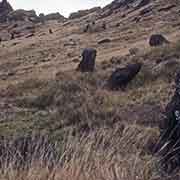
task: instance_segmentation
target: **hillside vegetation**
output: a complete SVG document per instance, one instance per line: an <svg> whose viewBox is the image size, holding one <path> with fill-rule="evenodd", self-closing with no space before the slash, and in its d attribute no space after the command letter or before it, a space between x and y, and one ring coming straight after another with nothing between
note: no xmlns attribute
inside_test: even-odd
<svg viewBox="0 0 180 180"><path fill-rule="evenodd" d="M36 24L35 31L31 37L23 36L10 40L2 41L0 45L0 165L0 179L5 180L93 180L99 179L118 180L179 180L179 168L173 170L173 173L168 174L160 162L161 158L154 150L160 139L160 127L163 126L164 111L175 90L174 81L180 66L180 42L178 38L180 27L179 2L175 0L171 2L156 0L145 6L132 10L127 10L116 8L109 12L112 7L116 7L113 3L103 9L79 18L68 19L64 22L50 21L43 23ZM128 63L142 63L142 69L124 90L113 91L108 88L108 80L114 69L125 67ZM85 47L92 47L97 49L96 67L94 72L84 73L75 71L82 57L80 55ZM161 33L169 40L168 44L157 47L150 47L148 41L152 33ZM87 32L83 31L87 23L95 20L95 25ZM103 22L107 27L102 29Z"/></svg>

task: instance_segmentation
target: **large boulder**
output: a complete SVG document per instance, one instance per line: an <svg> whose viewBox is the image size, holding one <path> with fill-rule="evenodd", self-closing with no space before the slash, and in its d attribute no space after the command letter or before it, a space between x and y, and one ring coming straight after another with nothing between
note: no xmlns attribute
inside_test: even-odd
<svg viewBox="0 0 180 180"><path fill-rule="evenodd" d="M77 70L83 72L93 72L95 67L95 63L97 51L95 49L91 48L88 48L84 49L84 50L82 54L82 60L78 66Z"/></svg>
<svg viewBox="0 0 180 180"><path fill-rule="evenodd" d="M137 74L138 74L141 69L142 65L141 63L136 63L134 64L130 64L123 68L119 68L114 71L110 77L108 81L108 87L112 90L124 89L132 79L134 79Z"/></svg>
<svg viewBox="0 0 180 180"><path fill-rule="evenodd" d="M0 2L0 23L3 23L7 21L7 16L11 11L12 13L13 9L11 5L6 1L8 0L2 0L2 2Z"/></svg>
<svg viewBox="0 0 180 180"><path fill-rule="evenodd" d="M152 46L161 46L165 44L169 44L169 42L163 35L159 34L155 34L151 35L151 36L149 40L149 45Z"/></svg>

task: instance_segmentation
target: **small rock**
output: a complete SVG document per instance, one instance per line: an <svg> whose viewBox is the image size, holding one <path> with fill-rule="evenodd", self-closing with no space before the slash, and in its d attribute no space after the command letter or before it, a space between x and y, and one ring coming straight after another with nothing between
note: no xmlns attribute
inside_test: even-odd
<svg viewBox="0 0 180 180"><path fill-rule="evenodd" d="M52 29L49 29L49 34L53 34L53 33Z"/></svg>
<svg viewBox="0 0 180 180"><path fill-rule="evenodd" d="M78 63L79 61L80 60L76 58L71 61L74 63Z"/></svg>
<svg viewBox="0 0 180 180"><path fill-rule="evenodd" d="M27 35L26 38L29 38L34 36L34 33Z"/></svg>
<svg viewBox="0 0 180 180"><path fill-rule="evenodd" d="M111 40L107 38L99 41L98 40L98 44L110 43L111 41Z"/></svg>
<svg viewBox="0 0 180 180"><path fill-rule="evenodd" d="M129 51L130 55L137 55L139 53L139 49L137 48L130 48Z"/></svg>
<svg viewBox="0 0 180 180"><path fill-rule="evenodd" d="M159 9L158 11L160 12L163 11L168 11L177 6L174 4L171 5L168 5Z"/></svg>

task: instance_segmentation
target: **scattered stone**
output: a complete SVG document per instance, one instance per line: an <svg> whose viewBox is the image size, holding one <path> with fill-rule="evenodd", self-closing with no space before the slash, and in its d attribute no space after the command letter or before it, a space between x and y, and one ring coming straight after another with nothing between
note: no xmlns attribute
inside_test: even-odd
<svg viewBox="0 0 180 180"><path fill-rule="evenodd" d="M53 33L52 29L49 29L49 34L53 34Z"/></svg>
<svg viewBox="0 0 180 180"><path fill-rule="evenodd" d="M115 27L119 27L120 25L120 23L116 23Z"/></svg>
<svg viewBox="0 0 180 180"><path fill-rule="evenodd" d="M160 46L165 44L169 44L170 43L163 35L159 34L154 34L152 35L151 36L149 41L149 45L152 46Z"/></svg>
<svg viewBox="0 0 180 180"><path fill-rule="evenodd" d="M14 76L15 74L15 72L13 71L9 72L8 71L7 76Z"/></svg>
<svg viewBox="0 0 180 180"><path fill-rule="evenodd" d="M151 6L147 7L141 10L140 12L140 16L142 16L151 12L152 12L153 8L154 7Z"/></svg>
<svg viewBox="0 0 180 180"><path fill-rule="evenodd" d="M106 23L105 20L102 24L102 29L106 30L107 26L106 27Z"/></svg>
<svg viewBox="0 0 180 180"><path fill-rule="evenodd" d="M32 33L28 35L27 34L26 38L29 38L34 36L34 33Z"/></svg>
<svg viewBox="0 0 180 180"><path fill-rule="evenodd" d="M124 90L130 81L135 78L135 77L139 72L141 69L142 65L141 63L137 63L135 64L130 64L123 68L119 68L114 71L110 77L108 81L108 87L112 90L120 90L118 89Z"/></svg>
<svg viewBox="0 0 180 180"><path fill-rule="evenodd" d="M98 40L98 44L110 43L111 41L111 40L107 38L99 41Z"/></svg>
<svg viewBox="0 0 180 180"><path fill-rule="evenodd" d="M88 22L83 29L83 32L86 33L86 32L91 33L103 31L107 29L107 25L106 25L105 21L104 21L100 23L101 22L95 23L95 21L91 21L93 22Z"/></svg>
<svg viewBox="0 0 180 180"><path fill-rule="evenodd" d="M74 63L78 63L80 61L78 60L80 59L76 58L71 61Z"/></svg>
<svg viewBox="0 0 180 180"><path fill-rule="evenodd" d="M83 31L84 33L88 32L91 28L90 24L87 24L84 29Z"/></svg>
<svg viewBox="0 0 180 180"><path fill-rule="evenodd" d="M130 55L137 55L139 52L139 48L130 48L129 51Z"/></svg>
<svg viewBox="0 0 180 180"><path fill-rule="evenodd" d="M133 18L132 21L132 22L136 22L136 23L140 22L141 18L141 16L137 16Z"/></svg>
<svg viewBox="0 0 180 180"><path fill-rule="evenodd" d="M88 48L84 49L84 50L82 54L82 60L78 66L77 70L83 72L93 72L95 67L95 63L97 51L95 49L91 48Z"/></svg>
<svg viewBox="0 0 180 180"><path fill-rule="evenodd" d="M177 6L174 4L171 5L168 5L159 9L158 11L160 12L164 11L168 11Z"/></svg>
<svg viewBox="0 0 180 180"><path fill-rule="evenodd" d="M15 37L14 38L14 33L11 33L11 38L10 38L12 41Z"/></svg>
<svg viewBox="0 0 180 180"><path fill-rule="evenodd" d="M75 41L71 39L70 41L65 43L64 45L65 47L68 46L76 46L77 45Z"/></svg>

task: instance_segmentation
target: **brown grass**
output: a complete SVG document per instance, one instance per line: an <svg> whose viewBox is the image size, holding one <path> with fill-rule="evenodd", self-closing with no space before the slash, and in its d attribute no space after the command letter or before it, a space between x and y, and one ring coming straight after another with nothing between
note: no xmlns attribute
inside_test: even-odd
<svg viewBox="0 0 180 180"><path fill-rule="evenodd" d="M144 151L144 150L152 140L158 136L157 132L149 128L145 129L134 125L127 127L121 132L118 127L114 130L106 129L102 129L95 132L90 135L86 136L81 136L80 138L76 138L69 136L66 140L62 145L61 149L62 149L59 162L54 167L50 169L42 164L40 159L37 161L33 161L30 166L27 170L20 169L16 169L11 166L11 163L3 169L1 169L0 175L0 179L7 180L21 180L25 179L32 180L59 180L74 179L81 180L85 179L89 180L98 179L108 179L112 180L116 179L129 180L142 180L151 179L155 176L158 171L155 168L155 162L153 157L149 154Z"/></svg>
<svg viewBox="0 0 180 180"><path fill-rule="evenodd" d="M166 78L168 73L163 72L164 79L161 74L156 77L153 76L152 71L153 66L148 66L132 81L125 92L111 92L106 89L105 84L110 74L110 71L99 71L92 74L87 73L81 74L76 72L58 73L56 78L49 81L45 81L32 79L7 88L6 98L10 99L13 105L22 111L16 113L12 121L0 123L0 134L10 137L27 135L34 132L47 135L51 142L57 143L58 161L54 166L50 168L43 163L41 157L32 161L26 168L22 167L18 168L13 166L15 161L4 164L0 171L0 179L5 180L66 180L70 179L79 180L94 180L98 179L107 180L157 180L161 179L166 180L166 175L162 176L161 166L158 163L158 157L153 155L153 148L157 142L159 137L159 131L158 126L151 128L140 124L141 118L135 125L133 116L130 123L125 119L121 119L121 107L128 108L141 104L142 105L146 104L165 105L169 99L173 91L172 87L173 75L169 82ZM153 59L152 64L156 62L160 58L166 58L179 57L179 44L170 47L166 47L154 49L141 56L146 65L148 61ZM131 114L126 115L131 117Z"/></svg>

